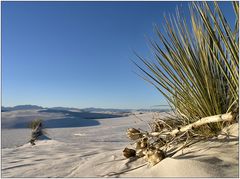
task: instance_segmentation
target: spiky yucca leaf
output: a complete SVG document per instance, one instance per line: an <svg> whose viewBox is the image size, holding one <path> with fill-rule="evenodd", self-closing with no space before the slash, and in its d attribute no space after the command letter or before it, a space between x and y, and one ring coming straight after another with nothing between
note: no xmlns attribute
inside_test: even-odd
<svg viewBox="0 0 240 179"><path fill-rule="evenodd" d="M43 122L41 119L34 119L36 120L32 120L29 124L29 128L31 128L33 130Z"/></svg>
<svg viewBox="0 0 240 179"><path fill-rule="evenodd" d="M155 58L155 62L139 57L146 67L146 69L137 65L146 75L146 79L152 84L165 96L168 101L175 109L178 115L183 119L183 123L188 123L193 122L201 118L213 115L226 113L234 107L238 109L238 90L239 50L238 43L239 39L238 34L238 23L235 24L235 29L231 29L227 21L217 3L212 3L214 10L210 8L208 3L204 2L191 3L190 9L191 19L191 26L188 26L185 19L178 12L175 18L170 17L166 18L166 23L164 27L165 33L161 32L158 27L155 28L157 36L160 42L151 40L151 44ZM238 22L238 3L233 1L236 18L236 22ZM208 126L214 130L216 126Z"/></svg>

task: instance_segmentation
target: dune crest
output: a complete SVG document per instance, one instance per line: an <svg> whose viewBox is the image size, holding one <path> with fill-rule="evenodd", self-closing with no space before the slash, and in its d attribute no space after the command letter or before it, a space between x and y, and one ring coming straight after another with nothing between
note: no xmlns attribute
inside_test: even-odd
<svg viewBox="0 0 240 179"><path fill-rule="evenodd" d="M134 123L135 128L146 128L146 122L151 120L153 114L148 113L139 115L144 121L140 121L134 116L123 117L116 119L98 119L98 122L102 125L85 127L47 129L48 136L53 140L37 140L35 147L28 143L20 147L2 148L2 176L5 177L238 177L238 124L235 124L223 130L223 133L227 131L230 135L222 135L221 139L215 138L208 141L202 141L180 151L170 158L166 158L151 168L144 159L126 159L122 153L123 147L130 143L124 133L128 127ZM16 134L20 129L13 130Z"/></svg>

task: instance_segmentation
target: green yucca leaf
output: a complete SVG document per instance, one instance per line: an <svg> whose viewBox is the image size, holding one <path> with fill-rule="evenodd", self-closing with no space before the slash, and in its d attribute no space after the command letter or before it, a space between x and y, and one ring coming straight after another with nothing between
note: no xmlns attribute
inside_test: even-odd
<svg viewBox="0 0 240 179"><path fill-rule="evenodd" d="M204 13L203 9L202 9L194 3L196 8L201 16L205 26L208 31L208 32L212 39L216 48L218 48L218 50L225 64L228 69L228 71L231 75L231 78L233 78L232 82L236 84L233 85L237 85L238 84L238 80L237 79L235 74L234 76L233 70L230 66L223 49L220 42L218 41L215 33L212 27L212 25L206 13ZM216 24L218 36L219 34L221 38L222 39L224 44L227 49L228 47L228 52L231 52L231 48L229 46L228 40L226 38L226 34L225 36L218 24ZM216 22L216 19L213 18L214 22ZM211 14L211 10L207 11ZM225 23L223 22L222 22L223 24ZM207 5L206 7L208 7ZM233 59L234 61L234 58Z"/></svg>
<svg viewBox="0 0 240 179"><path fill-rule="evenodd" d="M143 63L146 69L135 63L140 70L146 75L144 78L161 92L175 110L178 116L182 119L184 124L198 120L200 118L212 115L224 113L232 109L233 107L238 108L238 74L239 64L238 60L239 56L238 37L239 26L235 24L235 29L232 30L217 3L213 3L214 13L207 2L195 2L190 5L191 23L191 27L188 26L185 18L182 18L178 11L175 18L170 16L165 18L165 26L163 27L165 34L161 32L156 25L154 29L159 41L151 40L150 42L156 62L150 62L150 60L137 56ZM238 4L233 2L234 9L236 16L236 23L238 20ZM221 125L217 124L208 126L214 130Z"/></svg>

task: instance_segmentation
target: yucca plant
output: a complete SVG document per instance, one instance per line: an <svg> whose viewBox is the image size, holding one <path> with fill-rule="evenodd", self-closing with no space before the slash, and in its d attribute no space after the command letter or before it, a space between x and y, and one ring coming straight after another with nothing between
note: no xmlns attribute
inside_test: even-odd
<svg viewBox="0 0 240 179"><path fill-rule="evenodd" d="M44 136L46 139L46 132L44 128L43 127L43 121L40 119L36 119L34 120L29 123L29 127L32 129L31 138L29 141L32 145L35 145L35 141L40 137Z"/></svg>
<svg viewBox="0 0 240 179"><path fill-rule="evenodd" d="M191 23L188 25L185 18L181 16L178 11L175 17L165 18L164 32L160 31L156 25L155 30L158 40L150 40L150 42L155 59L154 61L138 56L144 64L145 68L136 63L136 65L145 73L144 78L158 89L162 93L181 120L183 124L188 124L196 121L204 117L226 113L232 111L238 111L238 94L239 86L238 81L239 59L239 26L238 24L239 18L238 14L239 8L238 2L232 2L235 13L235 19L236 23L234 29L231 29L230 25L227 21L217 2L195 2L190 4ZM217 132L223 125L218 123L216 124L209 124L207 127L213 132Z"/></svg>
<svg viewBox="0 0 240 179"><path fill-rule="evenodd" d="M36 120L32 120L29 124L29 128L33 129L31 130L37 129L35 128L42 124L43 121L40 119L34 119Z"/></svg>

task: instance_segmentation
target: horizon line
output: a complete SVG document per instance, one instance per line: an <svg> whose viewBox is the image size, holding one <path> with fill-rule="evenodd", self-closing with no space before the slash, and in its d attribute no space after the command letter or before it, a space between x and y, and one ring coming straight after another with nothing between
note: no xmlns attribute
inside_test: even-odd
<svg viewBox="0 0 240 179"><path fill-rule="evenodd" d="M19 104L21 105L7 106L1 105L1 107L9 107L11 108L19 106L36 106L44 108L59 108L57 107L66 108L71 108L82 109L93 108L98 109L96 108L103 109L126 109L124 110L131 109L136 109L134 110L141 109L150 109L156 107L170 107L170 105L153 105L147 108L146 107L138 108L123 108L107 107L71 107L67 106L69 107L65 106L44 106L33 104Z"/></svg>

